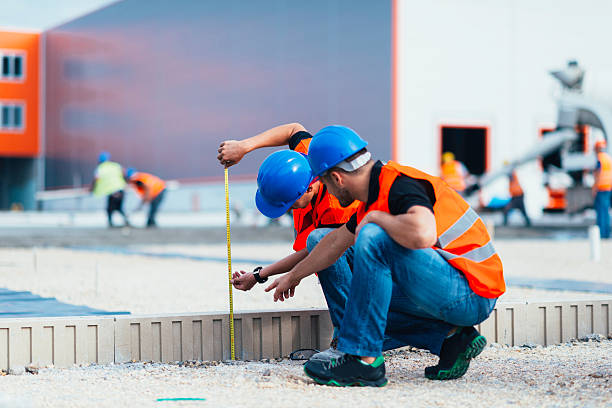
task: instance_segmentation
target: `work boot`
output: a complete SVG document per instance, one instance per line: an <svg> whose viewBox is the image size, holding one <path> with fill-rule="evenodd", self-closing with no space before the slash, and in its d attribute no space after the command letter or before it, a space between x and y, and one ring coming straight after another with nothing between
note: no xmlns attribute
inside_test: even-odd
<svg viewBox="0 0 612 408"><path fill-rule="evenodd" d="M425 375L428 379L435 380L446 380L459 378L465 374L470 364L470 360L480 354L486 345L486 338L479 333L474 327L463 327L457 329L455 333L445 339L441 347L440 358L437 366L425 367Z"/></svg>
<svg viewBox="0 0 612 408"><path fill-rule="evenodd" d="M309 360L304 366L304 370L307 375L319 384L345 387L346 386L372 386L381 387L386 385L388 381L385 377L385 370L384 357L380 356L371 364L363 362L359 356L339 352L341 355L326 362L319 360Z"/></svg>
<svg viewBox="0 0 612 408"><path fill-rule="evenodd" d="M328 349L315 354L308 359L314 361L320 361L329 362L333 358L339 358L343 353L338 350L337 348L338 338L333 338Z"/></svg>

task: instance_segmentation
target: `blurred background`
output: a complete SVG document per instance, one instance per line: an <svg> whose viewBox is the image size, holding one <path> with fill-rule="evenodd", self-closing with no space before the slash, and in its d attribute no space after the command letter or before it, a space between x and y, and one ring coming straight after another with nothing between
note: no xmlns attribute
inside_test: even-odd
<svg viewBox="0 0 612 408"><path fill-rule="evenodd" d="M610 242L589 244L588 229L596 224L593 190L598 162L597 145L606 151L612 128L612 56L606 43L612 36L612 3L605 0L506 0L433 0L425 2L402 0L172 0L4 0L0 12L0 246L13 249L1 250L0 285L108 309L142 312L200 310L218 305L202 301L200 292L206 281L193 284L202 265L218 275L219 291L225 291L224 259L225 229L223 170L216 158L220 141L246 138L283 123L300 122L312 133L329 124L346 124L366 139L376 159L397 161L459 182L457 188L486 221L504 261L510 286L536 288L533 297L557 296L560 290L612 292ZM258 164L274 149L260 149L230 169L230 198L239 267L271 262L289 253L293 232L289 215L272 224L254 208ZM157 230L106 229L105 198L89 194L101 152L109 152L111 161L165 179L167 192L161 205ZM125 207L133 226L142 227L146 216L135 208L139 199L134 189L126 188ZM131 295L149 277L148 302ZM304 305L324 305L319 289L312 287L316 301L305 299ZM262 292L254 303L243 303L249 307L270 300ZM177 287L166 286L169 270ZM510 291L515 300L531 294ZM175 293L183 293L183 303L176 303Z"/></svg>

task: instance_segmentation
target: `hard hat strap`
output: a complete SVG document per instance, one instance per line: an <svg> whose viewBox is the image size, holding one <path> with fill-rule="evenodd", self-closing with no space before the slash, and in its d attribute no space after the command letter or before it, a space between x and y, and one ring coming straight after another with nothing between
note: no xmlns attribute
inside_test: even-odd
<svg viewBox="0 0 612 408"><path fill-rule="evenodd" d="M370 151L363 154L350 161L345 160L339 163L333 167L338 167L348 172L352 172L360 168L368 162L371 158Z"/></svg>

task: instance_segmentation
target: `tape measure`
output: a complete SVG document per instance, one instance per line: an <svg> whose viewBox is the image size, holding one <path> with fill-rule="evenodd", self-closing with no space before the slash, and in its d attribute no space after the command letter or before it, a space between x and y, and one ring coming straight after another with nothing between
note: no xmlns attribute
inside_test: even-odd
<svg viewBox="0 0 612 408"><path fill-rule="evenodd" d="M230 323L230 334L231 356L231 360L235 360L235 340L234 327L233 304L233 290L231 281L232 277L231 258L231 245L230 222L229 190L228 173L228 168L224 168L225 186L226 219L226 231L227 253L228 267L229 299Z"/></svg>

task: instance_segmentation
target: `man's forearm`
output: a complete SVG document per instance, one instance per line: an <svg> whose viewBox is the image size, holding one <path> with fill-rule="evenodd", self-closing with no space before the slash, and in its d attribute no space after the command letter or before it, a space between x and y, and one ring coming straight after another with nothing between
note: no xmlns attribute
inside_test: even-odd
<svg viewBox="0 0 612 408"><path fill-rule="evenodd" d="M300 280L312 274L323 270L334 264L340 257L353 243L354 235L349 232L344 225L326 235L306 257L293 268L291 272L296 279Z"/></svg>
<svg viewBox="0 0 612 408"><path fill-rule="evenodd" d="M302 260L307 257L308 253L307 249L302 249L302 250L295 252L264 268L260 272L260 276L264 278L280 274L287 272L297 265Z"/></svg>
<svg viewBox="0 0 612 408"><path fill-rule="evenodd" d="M252 137L242 140L241 143L244 147L247 153L263 147L274 147L287 145L292 135L300 131L304 131L305 129L300 123L291 123L289 124L281 125L265 131Z"/></svg>
<svg viewBox="0 0 612 408"><path fill-rule="evenodd" d="M410 210L407 214L394 215L384 212L376 212L371 218L370 222L378 225L385 230L393 240L402 246L409 249L419 249L428 248L434 245L436 233L435 228L435 222L433 225L433 230L430 231L431 226L423 223L419 216L410 213Z"/></svg>

